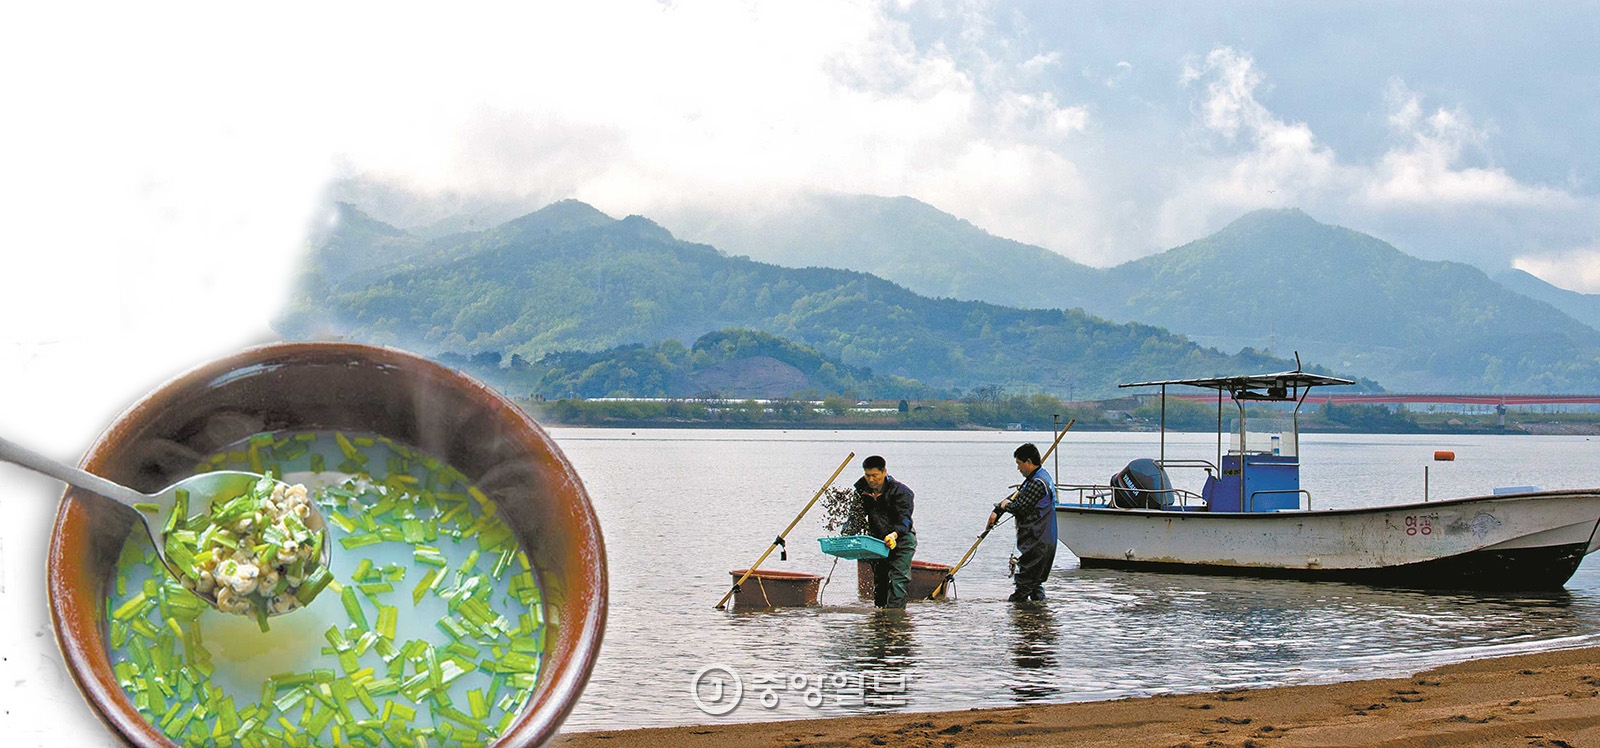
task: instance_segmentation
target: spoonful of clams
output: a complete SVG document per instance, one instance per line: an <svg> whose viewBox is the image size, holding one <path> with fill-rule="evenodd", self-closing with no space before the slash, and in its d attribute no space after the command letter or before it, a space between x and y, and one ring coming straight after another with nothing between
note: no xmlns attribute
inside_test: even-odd
<svg viewBox="0 0 1600 748"><path fill-rule="evenodd" d="M325 519L303 485L289 485L269 475L235 471L208 472L186 478L153 494L146 494L43 456L0 437L0 460L17 464L128 507L140 518L167 570L193 594L224 613L254 616L265 631L268 617L286 613L309 604L332 580L329 565L331 550Z"/></svg>

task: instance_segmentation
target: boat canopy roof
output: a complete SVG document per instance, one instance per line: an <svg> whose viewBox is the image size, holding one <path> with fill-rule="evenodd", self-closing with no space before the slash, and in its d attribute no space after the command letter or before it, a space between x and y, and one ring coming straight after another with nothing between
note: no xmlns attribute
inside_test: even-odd
<svg viewBox="0 0 1600 748"><path fill-rule="evenodd" d="M1118 386L1123 388L1152 386L1185 385L1229 392L1235 400L1268 400L1272 401L1297 400L1305 390L1315 386L1340 385L1354 384L1353 380L1315 374L1296 370L1277 373L1126 383Z"/></svg>

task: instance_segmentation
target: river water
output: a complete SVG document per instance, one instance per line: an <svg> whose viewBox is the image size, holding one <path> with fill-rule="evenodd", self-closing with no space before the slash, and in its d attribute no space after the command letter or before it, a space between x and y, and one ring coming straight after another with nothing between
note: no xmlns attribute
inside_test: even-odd
<svg viewBox="0 0 1600 748"><path fill-rule="evenodd" d="M953 565L973 542L991 507L1018 479L1010 451L1024 439L1048 446L1049 432L776 431L552 429L590 491L606 537L611 587L609 620L601 658L567 731L795 719L891 711L929 711L1400 676L1436 665L1503 654L1600 644L1600 561L1587 560L1562 593L1508 596L1407 592L1341 584L1079 569L1076 557L1061 547L1040 609L1021 609L1004 602L1013 536L1008 525L990 536L957 582L955 602L912 604L906 612L876 611L856 597L854 561L839 562L819 607L762 613L713 610L732 582L728 572L753 563L850 451L858 454L839 480L852 483L866 454L886 456L890 474L916 490L917 558ZM1487 493L1496 486L1582 487L1600 485L1600 443L1584 437L1303 435L1302 482L1318 509L1421 500L1426 466L1432 499ZM1132 458L1157 456L1155 434L1070 432L1061 442L1058 481L1103 482ZM773 555L762 567L829 575L834 559L818 551L822 512L815 508L788 537L789 560ZM1168 434L1167 458L1216 459L1215 436L1208 434ZM1198 491L1202 476L1177 473L1176 486ZM1436 449L1454 450L1456 462L1431 462ZM744 689L737 707L725 712L736 684Z"/></svg>

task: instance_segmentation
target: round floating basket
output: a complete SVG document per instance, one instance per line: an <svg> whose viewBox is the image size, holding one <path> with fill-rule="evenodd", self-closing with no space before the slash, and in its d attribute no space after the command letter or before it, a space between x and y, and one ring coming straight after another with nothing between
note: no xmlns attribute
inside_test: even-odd
<svg viewBox="0 0 1600 748"><path fill-rule="evenodd" d="M907 589L907 601L925 600L944 579L953 567L948 565L913 559ZM875 593L875 585L871 560L860 560L858 564L858 596L864 600L873 600ZM934 600L947 600L951 586L947 585Z"/></svg>
<svg viewBox="0 0 1600 748"><path fill-rule="evenodd" d="M823 576L798 572L758 569L747 578L733 597L734 608L744 610L817 605ZM730 572L733 582L737 583L747 570L739 569Z"/></svg>

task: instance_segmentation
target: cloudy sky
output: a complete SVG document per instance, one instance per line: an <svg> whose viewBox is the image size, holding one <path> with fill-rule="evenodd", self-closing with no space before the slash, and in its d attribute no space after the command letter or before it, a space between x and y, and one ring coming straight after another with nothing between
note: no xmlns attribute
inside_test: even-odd
<svg viewBox="0 0 1600 748"><path fill-rule="evenodd" d="M574 196L617 216L641 212L669 226L682 209L711 204L761 211L804 189L914 196L1002 236L1037 243L1089 264L1108 265L1198 238L1253 208L1297 206L1319 219L1373 233L1420 257L1463 259L1494 271L1517 264L1569 289L1600 291L1600 73L1600 9L1591 4L1350 3L624 2L415 7L385 3L237 5L24 3L0 28L0 169L9 281L0 302L0 386L39 378L91 390L104 371L52 366L51 350L105 353L140 386L208 356L267 338L307 232L323 219L328 184L356 176L416 190L536 206Z"/></svg>
<svg viewBox="0 0 1600 748"><path fill-rule="evenodd" d="M675 209L694 202L769 207L797 188L914 196L1008 237L1037 243L1091 264L1110 264L1193 240L1254 207L1297 206L1321 219L1372 232L1424 257L1461 259L1495 270L1519 263L1566 286L1600 291L1595 191L1600 149L1583 146L1600 123L1600 83L1592 41L1600 30L1594 5L1522 7L1452 4L1192 4L1178 8L1128 3L971 3L704 5L688 4L585 8L583 17L508 21L483 48L451 63L462 77L493 81L452 109L396 92L420 109L404 114L405 127L348 149L346 168L423 188L520 196L535 204L575 195L617 215L639 211L670 223ZM438 75L436 59L392 75L386 85Z"/></svg>

